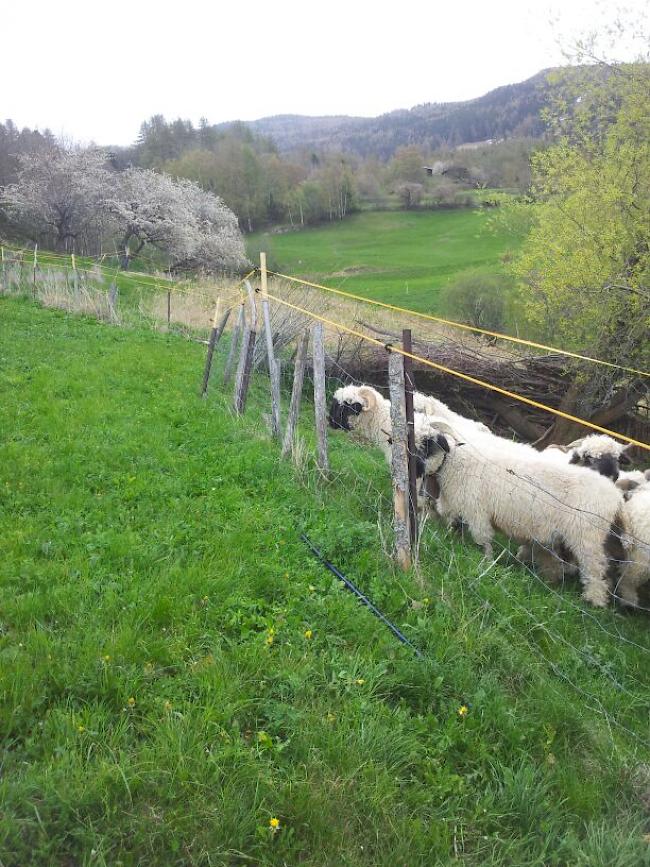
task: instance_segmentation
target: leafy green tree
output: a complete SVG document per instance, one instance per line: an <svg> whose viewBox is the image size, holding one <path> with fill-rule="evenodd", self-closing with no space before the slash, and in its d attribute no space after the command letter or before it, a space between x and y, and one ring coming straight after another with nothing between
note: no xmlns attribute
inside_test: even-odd
<svg viewBox="0 0 650 867"><path fill-rule="evenodd" d="M521 281L523 304L535 332L567 348L576 349L628 367L647 369L650 365L650 182L650 67L646 64L593 66L578 80L574 75L571 86L559 86L560 96L549 113L549 122L556 135L553 146L532 156L533 225L514 267ZM635 400L635 380L605 369L596 375L591 368L568 396L570 407L588 415L608 404Z"/></svg>

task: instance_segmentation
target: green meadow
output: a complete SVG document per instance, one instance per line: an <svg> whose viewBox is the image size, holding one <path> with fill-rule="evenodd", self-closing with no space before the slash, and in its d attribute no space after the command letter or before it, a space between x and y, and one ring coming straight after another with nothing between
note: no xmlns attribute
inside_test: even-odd
<svg viewBox="0 0 650 867"><path fill-rule="evenodd" d="M429 212L408 212L392 211L355 214L338 223L280 234L258 233L250 237L248 243L251 258L256 259L259 250L266 250L272 266L285 273L344 289L370 298L411 308L423 312L438 312L438 294L440 289L451 284L464 275L478 271L499 275L505 273L504 258L517 246L517 239L503 231L495 231L487 225L487 211L461 209Z"/></svg>
<svg viewBox="0 0 650 867"><path fill-rule="evenodd" d="M302 418L303 456L297 467L283 461L267 430L268 382L255 379L245 418L234 418L220 378L226 346L221 346L208 399L197 397L205 348L178 336L142 328L120 329L13 298L0 298L0 864L7 867L31 865L435 865L439 864L622 867L648 864L650 630L646 617L585 608L574 585L555 591L512 564L505 549L496 564L486 564L470 544L432 523L424 528L420 574L398 572L390 558L390 483L383 458L335 432L330 438L332 475L324 481L313 466L309 395ZM402 645L313 558L298 537L303 530L395 622L424 655L421 660Z"/></svg>

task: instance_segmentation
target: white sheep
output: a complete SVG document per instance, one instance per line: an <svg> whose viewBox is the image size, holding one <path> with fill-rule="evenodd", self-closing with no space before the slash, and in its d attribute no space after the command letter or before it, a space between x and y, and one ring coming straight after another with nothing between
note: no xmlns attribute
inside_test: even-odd
<svg viewBox="0 0 650 867"><path fill-rule="evenodd" d="M650 479L628 492L623 508L623 517L626 532L622 539L625 552L625 560L622 566L620 577L616 587L616 592L626 604L638 606L638 588L650 578Z"/></svg>
<svg viewBox="0 0 650 867"><path fill-rule="evenodd" d="M611 479L616 482L621 473L620 466L630 464L630 460L626 452L631 446L622 444L608 435L596 434L591 434L574 441L567 446L553 445L544 450L543 454L560 461L567 461L593 470Z"/></svg>
<svg viewBox="0 0 650 867"><path fill-rule="evenodd" d="M607 435L597 434L589 434L567 445L552 444L540 453L547 458L562 464L570 463L590 469L616 482L619 477L625 475L620 469L621 464L629 464L630 460L626 453L630 446L624 445ZM567 562L567 552L556 548L552 551L533 543L520 546L516 556L521 563L533 565L548 582L559 583L567 576L576 574L577 570L574 564Z"/></svg>
<svg viewBox="0 0 650 867"><path fill-rule="evenodd" d="M392 433L391 402L371 386L348 385L335 390L329 412L329 423L333 428L349 431L366 441L379 447L383 452L389 465L392 459L391 437ZM432 435L428 416L420 412L414 412L414 431L416 448L419 456L421 442ZM422 462L418 461L419 476L423 476L424 470Z"/></svg>
<svg viewBox="0 0 650 867"><path fill-rule="evenodd" d="M459 443L450 425L443 419L431 419L432 426L438 434L424 443L426 473L435 475L439 489L436 507L439 514L449 522L461 520L466 524L474 541L481 546L488 557L492 557L492 544L495 528L522 542L536 541L550 549L559 544L564 544L576 559L583 585L583 598L595 606L606 606L610 597L606 577L608 563L606 546L614 536L612 528L620 526L623 496L610 481L582 467L557 463L532 450L536 459L527 453L503 452L497 438L483 437L479 444Z"/></svg>
<svg viewBox="0 0 650 867"><path fill-rule="evenodd" d="M435 417L445 419L458 434L463 437L471 437L476 434L491 434L490 429L483 423L466 418L450 409L445 403L433 396L418 392L414 392L413 397L414 410Z"/></svg>

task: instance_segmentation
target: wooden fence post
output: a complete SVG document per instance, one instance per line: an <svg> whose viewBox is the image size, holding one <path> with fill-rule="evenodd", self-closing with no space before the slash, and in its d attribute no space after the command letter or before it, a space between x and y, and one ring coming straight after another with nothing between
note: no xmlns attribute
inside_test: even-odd
<svg viewBox="0 0 650 867"><path fill-rule="evenodd" d="M36 299L36 287L37 265L37 258L38 244L35 242L34 249L33 271L32 290L33 298Z"/></svg>
<svg viewBox="0 0 650 867"><path fill-rule="evenodd" d="M408 507L409 485L407 443L407 429L405 403L404 358L400 353L391 352L389 358L389 382L391 406L392 444L392 458L391 467L393 491L395 543L398 563L405 570L411 566L411 551L409 531L409 511Z"/></svg>
<svg viewBox="0 0 650 867"><path fill-rule="evenodd" d="M170 330L171 320L171 287L168 287L167 294L167 322L168 330Z"/></svg>
<svg viewBox="0 0 650 867"><path fill-rule="evenodd" d="M7 289L6 279L5 260L5 256L4 247L0 246L1 275L2 287L3 291Z"/></svg>
<svg viewBox="0 0 650 867"><path fill-rule="evenodd" d="M249 282L245 281L249 299L251 324L244 327L239 363L236 376L234 396L234 411L239 415L243 414L245 408L255 347L256 337L257 314L254 294Z"/></svg>
<svg viewBox="0 0 650 867"><path fill-rule="evenodd" d="M214 350L222 335L230 314L230 308L226 310L219 323L218 320L221 304L221 298L218 298L213 319L213 323L208 346L201 390L201 394L204 398L206 396L213 359Z"/></svg>
<svg viewBox="0 0 650 867"><path fill-rule="evenodd" d="M248 390L250 382L250 376L253 359L256 336L256 332L245 326L241 349L240 358L236 378L234 398L234 406L235 412L239 415L244 414L246 403Z"/></svg>
<svg viewBox="0 0 650 867"><path fill-rule="evenodd" d="M297 424L301 400L308 344L309 342L309 330L307 329L304 333L298 348L295 360L293 386L289 412L282 450L282 457L286 457L289 452L293 452L295 447L295 431Z"/></svg>
<svg viewBox="0 0 650 867"><path fill-rule="evenodd" d="M417 540L418 524L417 497L417 477L413 399L414 383L412 359L403 355L405 387L405 406L407 430L409 488L409 527L411 547L414 551ZM412 337L410 329L403 329L402 336L402 346L405 352L412 354Z"/></svg>
<svg viewBox="0 0 650 867"><path fill-rule="evenodd" d="M110 314L112 322L117 322L118 319L117 314L117 301L119 293L118 286L114 280L110 285L108 293L108 301Z"/></svg>
<svg viewBox="0 0 650 867"><path fill-rule="evenodd" d="M76 260L75 255L73 252L71 255L71 260L73 272L73 286L75 294L75 299L78 297L79 291L78 274L76 266Z"/></svg>
<svg viewBox="0 0 650 867"><path fill-rule="evenodd" d="M329 473L329 464L327 446L327 417L325 387L325 364L324 331L322 322L316 322L313 328L313 361L314 395L317 459L317 465L323 473Z"/></svg>
<svg viewBox="0 0 650 867"><path fill-rule="evenodd" d="M266 253L260 252L260 261L262 307L268 359L272 406L271 425L272 436L279 439L281 435L281 410L280 387L280 367L274 356L273 337L270 319L270 311L268 293L268 280L266 258Z"/></svg>
<svg viewBox="0 0 650 867"><path fill-rule="evenodd" d="M243 330L245 318L244 302L240 306L238 317L234 328L231 335L231 342L229 352L224 370L224 385L227 385L231 378L236 354L238 341Z"/></svg>

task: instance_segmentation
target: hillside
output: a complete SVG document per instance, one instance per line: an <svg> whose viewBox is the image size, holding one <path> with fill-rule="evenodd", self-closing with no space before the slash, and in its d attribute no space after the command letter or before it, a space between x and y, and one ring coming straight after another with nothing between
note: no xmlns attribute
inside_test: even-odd
<svg viewBox="0 0 650 867"><path fill-rule="evenodd" d="M549 91L547 80L549 70L545 70L523 82L503 86L473 100L455 103L431 103L392 112L374 118L336 117L314 117L287 115L264 118L244 124L258 134L272 138L280 151L289 151L302 148L317 150L342 150L387 159L402 145L417 145L432 150L440 147L510 137L536 137L542 135L544 128L540 115ZM226 130L230 124L219 124L215 129Z"/></svg>
<svg viewBox="0 0 650 867"><path fill-rule="evenodd" d="M122 329L0 297L0 621L2 773L0 780L0 862L7 867L42 864L423 865L450 863L621 867L646 863L648 776L648 632L645 618L583 609L575 587L553 592L502 558L494 566L439 528L427 527L422 552L423 588L414 575L397 572L383 550L390 484L381 458L353 445L341 434L331 436L332 479L323 483L307 458L297 471L281 461L261 419L269 398L265 380L255 382L247 417L236 421L219 383L222 347L209 400L196 397L205 347L143 327ZM351 598L309 554L298 537L305 529L331 560L360 585L424 653L419 661ZM310 405L306 405L303 432L309 445Z"/></svg>
<svg viewBox="0 0 650 867"><path fill-rule="evenodd" d="M254 260L259 249L269 253L275 267L284 273L339 287L372 299L402 305L422 312L442 313L439 291L469 273L481 272L505 276L506 270L501 258L518 245L519 240L513 233L487 231L484 214L477 210L464 209L427 212L372 212L352 215L345 220L320 227L278 234L260 233L248 237L249 256Z"/></svg>

